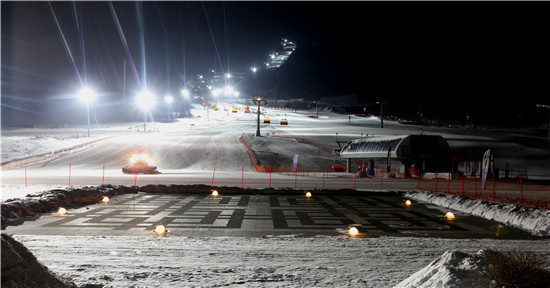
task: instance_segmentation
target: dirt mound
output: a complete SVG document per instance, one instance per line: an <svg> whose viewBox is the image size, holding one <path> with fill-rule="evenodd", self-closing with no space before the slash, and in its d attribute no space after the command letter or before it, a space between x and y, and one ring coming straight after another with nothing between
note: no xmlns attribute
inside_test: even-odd
<svg viewBox="0 0 550 288"><path fill-rule="evenodd" d="M49 213L57 211L59 207L71 208L100 202L104 195L110 197L122 194L137 193L138 187L104 185L97 187L86 187L63 190L61 189L48 191L40 194L30 195L22 199L8 199L0 205L2 225L4 225L6 220L26 217L37 216L44 213Z"/></svg>
<svg viewBox="0 0 550 288"><path fill-rule="evenodd" d="M2 287L61 287L77 287L72 283L67 283L60 279L47 268L38 262L36 258L27 248L7 234L2 233L1 244L1 281Z"/></svg>

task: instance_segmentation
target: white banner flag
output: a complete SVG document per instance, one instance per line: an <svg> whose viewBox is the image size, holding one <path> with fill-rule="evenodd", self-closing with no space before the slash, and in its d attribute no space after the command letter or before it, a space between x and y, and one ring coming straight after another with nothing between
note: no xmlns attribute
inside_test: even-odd
<svg viewBox="0 0 550 288"><path fill-rule="evenodd" d="M486 188L486 180L488 172L490 161L490 149L486 151L483 156L482 169L482 190L485 190Z"/></svg>

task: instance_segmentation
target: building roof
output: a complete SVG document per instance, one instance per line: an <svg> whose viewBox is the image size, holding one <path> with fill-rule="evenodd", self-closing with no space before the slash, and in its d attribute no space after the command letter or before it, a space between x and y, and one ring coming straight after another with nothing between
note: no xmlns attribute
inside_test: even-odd
<svg viewBox="0 0 550 288"><path fill-rule="evenodd" d="M445 154L449 152L450 148L446 141L440 135L398 135L396 136L372 136L350 141L340 150L340 156L344 158L356 158L379 159L388 157L405 159L406 158L427 158L436 157L441 154Z"/></svg>

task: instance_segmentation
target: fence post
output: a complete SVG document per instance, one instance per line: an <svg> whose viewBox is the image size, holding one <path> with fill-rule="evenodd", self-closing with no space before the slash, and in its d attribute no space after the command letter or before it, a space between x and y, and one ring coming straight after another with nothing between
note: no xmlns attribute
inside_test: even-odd
<svg viewBox="0 0 550 288"><path fill-rule="evenodd" d="M477 200L477 177L475 173L474 175L474 185L475 197Z"/></svg>
<svg viewBox="0 0 550 288"><path fill-rule="evenodd" d="M297 189L297 178L298 168L296 168L295 171L295 187L293 188Z"/></svg>
<svg viewBox="0 0 550 288"><path fill-rule="evenodd" d="M519 177L520 181L520 206L523 206L523 189L522 178L521 173Z"/></svg>
<svg viewBox="0 0 550 288"><path fill-rule="evenodd" d="M464 182L465 176L463 172L462 179L462 184L461 193L463 197L464 195Z"/></svg>
<svg viewBox="0 0 550 288"><path fill-rule="evenodd" d="M448 192L446 192L450 194L450 188L451 178L451 174L449 171L448 178L448 182L447 180L448 184Z"/></svg>
<svg viewBox="0 0 550 288"><path fill-rule="evenodd" d="M436 170L435 179L435 192L437 192L438 177L438 173Z"/></svg>
<svg viewBox="0 0 550 288"><path fill-rule="evenodd" d="M419 171L420 173L419 169L414 169L417 171L415 172L417 179L417 185L416 189L419 190L420 190L420 176Z"/></svg>
<svg viewBox="0 0 550 288"><path fill-rule="evenodd" d="M493 197L493 203L495 200L495 179L494 170L493 172L493 180L492 178L493 182L493 188L492 186L493 190L493 195L492 199Z"/></svg>
<svg viewBox="0 0 550 288"><path fill-rule="evenodd" d="M324 169L323 172L322 189L326 188L325 187L325 170L327 169Z"/></svg>

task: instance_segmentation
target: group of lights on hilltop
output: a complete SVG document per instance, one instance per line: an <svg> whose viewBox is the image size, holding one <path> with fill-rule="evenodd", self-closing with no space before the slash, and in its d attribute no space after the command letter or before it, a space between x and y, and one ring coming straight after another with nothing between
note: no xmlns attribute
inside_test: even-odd
<svg viewBox="0 0 550 288"><path fill-rule="evenodd" d="M208 79L202 75L198 74L196 79L193 80L195 88L190 90L186 87L180 91L184 100L188 101L192 90L197 93L197 87L204 88L201 92L204 97L218 99L222 97L229 99L240 97L240 92L235 89L231 84L234 78L240 78L230 73L218 74L216 75L214 70L210 68L210 72L214 75ZM280 67L288 58L292 54L296 47L296 43L283 38L280 44L281 48L269 55L267 62L265 62L266 69L272 69ZM147 113L156 105L156 96L149 90L145 89L136 95L135 101L136 105L144 111L144 130L145 128L145 118L147 118ZM88 137L90 137L90 121L89 112L91 103L97 99L97 95L93 88L85 86L77 95L80 100L87 105L88 117ZM164 102L169 106L177 99L169 94L163 97ZM260 69L255 66L250 68L254 74Z"/></svg>

